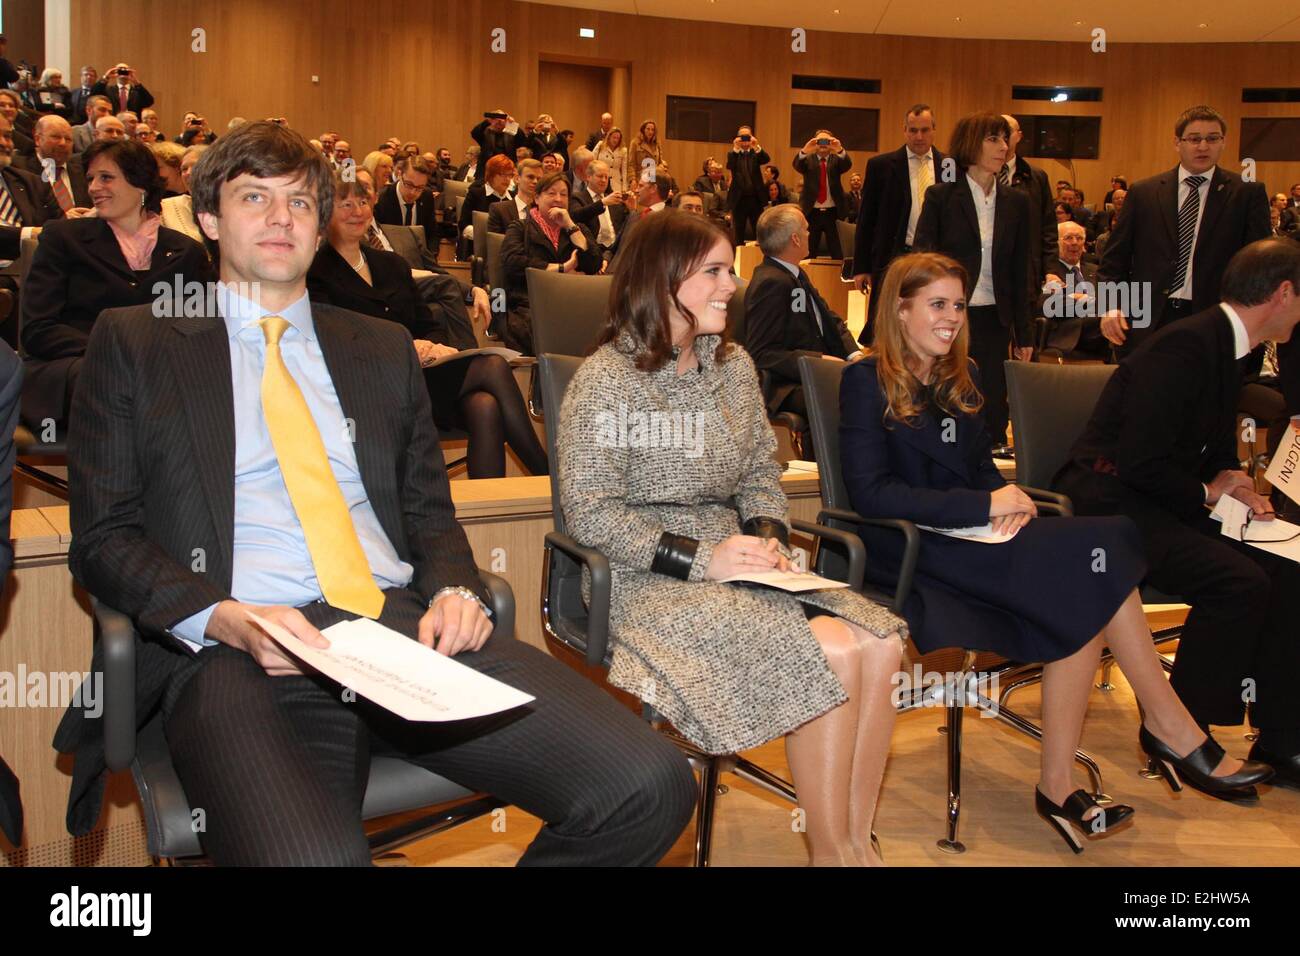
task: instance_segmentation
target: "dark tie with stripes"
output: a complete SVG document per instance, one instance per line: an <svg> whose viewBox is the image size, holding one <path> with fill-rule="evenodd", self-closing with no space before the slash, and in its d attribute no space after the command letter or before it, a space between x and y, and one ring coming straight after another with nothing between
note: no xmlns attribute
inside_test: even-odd
<svg viewBox="0 0 1300 956"><path fill-rule="evenodd" d="M1206 181L1206 176L1188 176L1184 181L1190 189L1179 211L1178 226L1178 259L1173 281L1170 287L1170 294L1177 292L1183 285L1185 281L1195 237L1200 205L1199 187Z"/></svg>

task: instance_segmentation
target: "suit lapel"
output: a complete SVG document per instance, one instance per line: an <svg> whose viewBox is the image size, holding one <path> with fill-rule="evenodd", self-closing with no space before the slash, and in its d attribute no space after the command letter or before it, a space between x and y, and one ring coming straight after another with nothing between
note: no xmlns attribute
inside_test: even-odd
<svg viewBox="0 0 1300 956"><path fill-rule="evenodd" d="M1211 235L1218 220L1227 206L1229 195L1228 185L1231 179L1221 168L1216 166L1214 174L1209 184L1205 207L1198 231L1200 237ZM1198 241L1197 251L1211 247L1208 242Z"/></svg>
<svg viewBox="0 0 1300 956"><path fill-rule="evenodd" d="M1165 174L1157 188L1158 194L1158 205L1169 237L1176 254L1178 247L1178 166L1170 172Z"/></svg>
<svg viewBox="0 0 1300 956"><path fill-rule="evenodd" d="M957 204L963 210L977 240L982 242L978 216L975 206L974 198L963 174L956 185L957 189ZM995 235L996 233L996 213L995 215Z"/></svg>
<svg viewBox="0 0 1300 956"><path fill-rule="evenodd" d="M193 453L221 550L225 568L233 569L233 537L235 442L233 400L229 346L226 326L220 318L193 317L176 319L172 328L178 333L171 355L176 381L184 385L178 392L190 427Z"/></svg>
<svg viewBox="0 0 1300 956"><path fill-rule="evenodd" d="M969 470L966 464L963 449L966 444L963 425L967 423L961 418L956 418L956 441L943 441L942 422L949 417L945 414L928 413L923 415L916 427L900 423L894 425L893 434L915 449L959 476L968 477Z"/></svg>
<svg viewBox="0 0 1300 956"><path fill-rule="evenodd" d="M83 240L96 250L96 258L101 262L111 267L129 281L135 278L134 273L128 265L107 221L102 221L99 229L85 230Z"/></svg>

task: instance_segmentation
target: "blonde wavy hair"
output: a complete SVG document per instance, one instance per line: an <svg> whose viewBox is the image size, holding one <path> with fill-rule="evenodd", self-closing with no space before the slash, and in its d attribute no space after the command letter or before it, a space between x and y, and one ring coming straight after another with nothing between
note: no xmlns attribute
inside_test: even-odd
<svg viewBox="0 0 1300 956"><path fill-rule="evenodd" d="M910 368L920 359L908 343L900 313L903 301L915 299L923 289L939 279L950 277L958 279L965 291L970 281L965 269L955 260L937 253L913 253L893 260L879 290L873 289L871 294L880 296L875 318L873 353L876 359L877 375L886 401L885 424L891 419L916 427L925 408L921 395L924 386ZM969 370L969 323L964 321L947 355L937 358L934 365L934 403L951 415L973 414L982 407L983 399L975 385Z"/></svg>

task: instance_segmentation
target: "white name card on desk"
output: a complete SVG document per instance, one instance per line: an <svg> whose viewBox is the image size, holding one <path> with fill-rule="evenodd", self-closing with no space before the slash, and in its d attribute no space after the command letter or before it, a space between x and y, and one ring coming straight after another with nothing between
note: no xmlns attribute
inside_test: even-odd
<svg viewBox="0 0 1300 956"><path fill-rule="evenodd" d="M309 646L282 627L250 612L248 617L290 653L324 675L399 716L415 721L451 721L479 717L519 707L535 698L483 674L367 618L337 623L321 632L331 644L326 650Z"/></svg>
<svg viewBox="0 0 1300 956"><path fill-rule="evenodd" d="M1300 503L1300 429L1294 420L1287 429L1271 462L1265 476L1271 486L1280 490L1294 502Z"/></svg>

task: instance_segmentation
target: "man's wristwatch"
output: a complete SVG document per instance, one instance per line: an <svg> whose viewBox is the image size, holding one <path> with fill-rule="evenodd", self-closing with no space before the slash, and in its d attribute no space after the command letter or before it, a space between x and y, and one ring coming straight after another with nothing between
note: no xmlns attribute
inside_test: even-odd
<svg viewBox="0 0 1300 956"><path fill-rule="evenodd" d="M451 594L477 603L483 612L490 620L493 618L492 609L484 603L480 597L472 590L463 586L448 586L437 591L429 600L428 607L432 608L433 604L445 595Z"/></svg>

